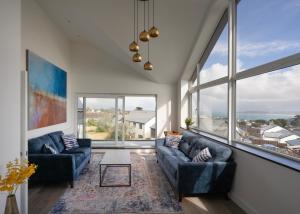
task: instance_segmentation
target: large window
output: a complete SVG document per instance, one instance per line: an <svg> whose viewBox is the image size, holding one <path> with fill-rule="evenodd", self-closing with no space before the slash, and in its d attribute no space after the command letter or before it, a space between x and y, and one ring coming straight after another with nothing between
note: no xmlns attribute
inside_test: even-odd
<svg viewBox="0 0 300 214"><path fill-rule="evenodd" d="M237 127L236 134L237 140L254 145L258 147L266 148L283 154L295 157L300 158L300 99L299 95L300 87L300 66L297 65L268 73L237 81Z"/></svg>
<svg viewBox="0 0 300 214"><path fill-rule="evenodd" d="M78 137L82 138L85 137L90 138L95 141L115 142L119 142L131 140L154 140L156 136L156 96L149 95L141 96L134 95L130 96L116 95L105 95L97 94L95 95L90 95L86 97L84 96L78 97L77 114Z"/></svg>
<svg viewBox="0 0 300 214"><path fill-rule="evenodd" d="M197 73L192 76L199 78L196 85L194 81L191 85L191 94L190 98L191 100L190 115L194 123L193 127L209 133L223 137L227 137L228 133L228 120L227 101L228 93L226 76L228 76L228 25L226 24L227 18L225 13L222 19L212 38L211 43L207 46L206 51L197 66L199 70L195 69ZM199 107L199 113L197 112Z"/></svg>
<svg viewBox="0 0 300 214"><path fill-rule="evenodd" d="M191 117L193 121L194 122L192 126L197 127L198 127L198 101L197 92L193 92L195 93L192 93L191 100Z"/></svg>
<svg viewBox="0 0 300 214"><path fill-rule="evenodd" d="M151 130L156 130L156 97L151 96L147 97L139 96L125 96L125 124L124 122L125 129L125 140L141 140L141 139L145 140L154 139L151 134Z"/></svg>
<svg viewBox="0 0 300 214"><path fill-rule="evenodd" d="M255 0L243 0L238 4L237 19L237 41L238 71L242 71L257 66L300 52L300 30L299 26L300 14L300 5L299 0L273 0L269 1Z"/></svg>
<svg viewBox="0 0 300 214"><path fill-rule="evenodd" d="M228 129L227 103L227 84L224 84L213 87L207 88L203 90L200 90L200 126L202 130L215 134L220 136L227 137Z"/></svg>
<svg viewBox="0 0 300 214"><path fill-rule="evenodd" d="M234 145L242 145L255 151L263 150L269 154L276 154L297 162L300 158L300 99L299 95L300 87L300 28L298 27L300 18L300 1L290 0L261 1L257 0L241 0L238 6L229 3L228 18L224 15L217 28L197 67L201 69L197 75L193 74L192 82L198 77L198 84L192 83L189 91L191 100L190 115L193 119L200 122L194 128L204 132L226 138L228 143ZM194 113L195 106L199 106L199 113ZM275 158L271 160L279 160Z"/></svg>
<svg viewBox="0 0 300 214"><path fill-rule="evenodd" d="M228 29L227 25L226 25L222 33L218 39L208 58L202 68L199 75L200 79L200 84L204 83L224 77L228 75Z"/></svg>

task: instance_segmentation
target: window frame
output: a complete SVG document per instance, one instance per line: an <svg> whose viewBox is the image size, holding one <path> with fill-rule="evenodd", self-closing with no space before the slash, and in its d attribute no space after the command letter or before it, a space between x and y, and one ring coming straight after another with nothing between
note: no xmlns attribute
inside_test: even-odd
<svg viewBox="0 0 300 214"><path fill-rule="evenodd" d="M192 131L216 140L226 145L234 148L273 162L297 171L300 171L300 160L294 157L263 148L259 148L253 145L237 141L236 138L236 132L235 128L237 123L236 116L237 115L236 108L236 103L237 99L236 94L236 87L237 81L268 73L300 64L300 52L260 65L238 72L236 71L237 48L237 5L240 0L229 0L228 8L227 8L219 22L205 50L202 55L190 80L191 83L188 91L189 103L189 117L191 117L191 97L194 92L197 92L198 100L198 127L191 127ZM202 130L199 122L200 118L199 103L201 102L200 97L200 90L212 87L227 83L228 87L228 137L224 137ZM228 76L200 84L199 74L225 27L228 22ZM197 86L191 87L193 82L197 77Z"/></svg>

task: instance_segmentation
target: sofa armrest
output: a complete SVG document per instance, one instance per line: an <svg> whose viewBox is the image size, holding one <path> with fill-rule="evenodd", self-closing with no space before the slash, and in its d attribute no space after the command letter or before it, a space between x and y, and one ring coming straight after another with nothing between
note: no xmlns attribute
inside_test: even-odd
<svg viewBox="0 0 300 214"><path fill-rule="evenodd" d="M226 193L230 191L236 165L234 162L208 162L198 163L189 162L185 163L181 163L178 165L177 180L178 190L184 193L199 193L218 192L222 192Z"/></svg>
<svg viewBox="0 0 300 214"><path fill-rule="evenodd" d="M29 154L28 158L30 163L33 163L37 165L37 170L35 175L34 173L34 176L38 176L47 179L46 177L49 176L54 176L58 178L61 177L65 178L69 180L73 180L73 177L75 173L75 159L73 155L69 154L59 154L55 155L51 154Z"/></svg>
<svg viewBox="0 0 300 214"><path fill-rule="evenodd" d="M158 138L160 139L156 139L155 142L155 148L157 148L159 146L163 146L165 142L165 139L163 138Z"/></svg>
<svg viewBox="0 0 300 214"><path fill-rule="evenodd" d="M80 147L91 147L91 139L84 138L86 139L77 139L77 141Z"/></svg>

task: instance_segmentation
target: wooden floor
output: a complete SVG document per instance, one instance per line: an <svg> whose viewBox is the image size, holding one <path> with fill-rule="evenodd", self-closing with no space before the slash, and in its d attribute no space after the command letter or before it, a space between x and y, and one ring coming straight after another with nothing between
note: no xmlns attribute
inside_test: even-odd
<svg viewBox="0 0 300 214"><path fill-rule="evenodd" d="M231 201L223 198L215 196L216 197L208 196L204 197L198 198L184 198L182 202L182 206L185 214L246 214L240 208ZM53 205L59 198L64 192L67 188L71 188L66 184L55 184L57 185L37 186L31 186L29 189L29 214L47 214L51 209Z"/></svg>
<svg viewBox="0 0 300 214"><path fill-rule="evenodd" d="M225 197L215 196L204 196L200 198L195 197L193 198L184 198L182 201L182 206L185 214L246 214L239 207L230 200L223 199ZM66 184L55 184L57 185L37 186L33 186L29 187L29 198L28 196L29 204L29 214L47 214L51 209L54 204L62 195L67 188L71 188ZM130 149L130 151L140 153L151 153L155 151L152 149ZM93 149L93 152L105 152L111 149Z"/></svg>

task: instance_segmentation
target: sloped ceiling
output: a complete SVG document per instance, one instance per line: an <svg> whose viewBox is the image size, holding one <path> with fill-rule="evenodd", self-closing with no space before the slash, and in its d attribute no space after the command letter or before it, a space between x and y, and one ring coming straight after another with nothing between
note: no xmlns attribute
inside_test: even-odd
<svg viewBox="0 0 300 214"><path fill-rule="evenodd" d="M36 0L54 22L59 25L72 41L86 42L99 48L108 53L117 60L122 62L129 66L133 72L137 72L147 78L155 82L162 83L174 83L178 81L184 69L199 35L203 30L202 28L210 8L214 3L222 0L155 0L155 25L159 28L161 35L156 39L152 39L150 43L150 60L154 66L154 70L150 71L145 71L142 66L146 59L146 45L142 44L141 53L144 58L142 63L134 63L131 61L132 53L128 51L128 46L133 40L133 0ZM143 3L139 2L139 30L143 29ZM220 8L218 16L225 10Z"/></svg>

